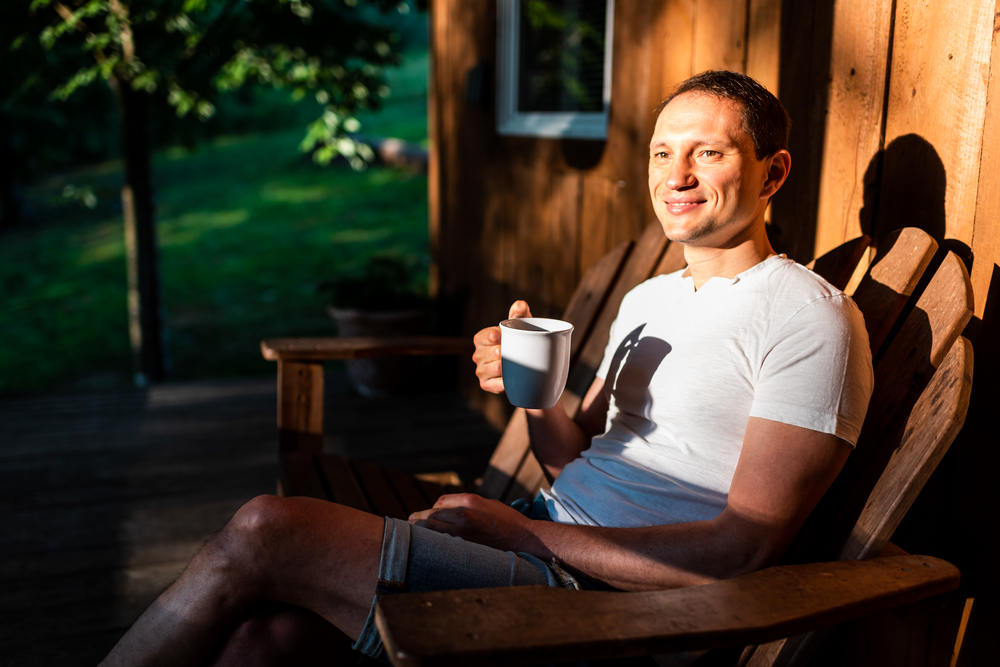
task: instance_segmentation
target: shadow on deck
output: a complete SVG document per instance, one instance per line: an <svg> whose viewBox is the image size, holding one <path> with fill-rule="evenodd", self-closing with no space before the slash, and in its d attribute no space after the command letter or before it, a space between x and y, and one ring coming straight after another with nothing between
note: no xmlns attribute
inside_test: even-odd
<svg viewBox="0 0 1000 667"><path fill-rule="evenodd" d="M147 389L0 401L0 500L3 524L0 540L0 663L6 665L93 665L101 658L138 614L178 575L191 556L249 497L274 491L277 472L274 380L260 379L166 384ZM389 399L365 399L352 395L335 367L327 378L327 449L415 470L455 470L464 475L483 470L498 434L452 393Z"/></svg>

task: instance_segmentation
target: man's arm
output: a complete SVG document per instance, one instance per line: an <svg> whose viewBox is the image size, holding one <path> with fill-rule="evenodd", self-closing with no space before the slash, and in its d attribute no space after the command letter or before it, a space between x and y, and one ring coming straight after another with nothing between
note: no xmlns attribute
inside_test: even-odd
<svg viewBox="0 0 1000 667"><path fill-rule="evenodd" d="M742 451L732 482L726 508L713 520L636 528L612 528L572 525L530 520L504 504L467 493L442 497L432 509L412 515L410 521L500 548L531 553L546 559L555 558L576 570L625 590L657 589L699 584L752 571L776 562L847 459L851 446L835 436L765 419L750 418Z"/></svg>
<svg viewBox="0 0 1000 667"><path fill-rule="evenodd" d="M602 380L597 377L582 400L580 411L575 419L571 419L560 405L545 409L526 409L531 444L535 455L551 479L556 478L565 465L577 457L589 444L591 438L603 430L609 403ZM481 388L492 393L499 393L503 391L500 350L500 331L498 326L484 328L474 336L475 351L473 357ZM531 317L530 310L526 302L520 300L511 305L509 318Z"/></svg>

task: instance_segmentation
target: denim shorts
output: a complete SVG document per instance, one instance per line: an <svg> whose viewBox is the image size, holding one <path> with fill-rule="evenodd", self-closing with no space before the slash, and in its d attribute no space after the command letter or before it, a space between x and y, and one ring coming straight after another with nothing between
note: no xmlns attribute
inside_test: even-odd
<svg viewBox="0 0 1000 667"><path fill-rule="evenodd" d="M382 595L401 592L529 585L541 585L579 589L580 585L575 577L554 562L547 563L534 555L500 550L411 524L404 520L386 517L377 585L371 608L354 648L373 657L381 656L384 649L374 621L375 604ZM537 517L536 508L525 502L519 509L529 516Z"/></svg>

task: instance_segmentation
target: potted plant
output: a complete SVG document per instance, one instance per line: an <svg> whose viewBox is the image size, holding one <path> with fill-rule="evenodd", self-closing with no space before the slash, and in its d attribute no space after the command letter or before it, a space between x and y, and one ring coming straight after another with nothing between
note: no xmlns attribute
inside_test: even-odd
<svg viewBox="0 0 1000 667"><path fill-rule="evenodd" d="M327 311L335 323L338 335L346 337L376 337L418 335L426 333L430 328L430 302L425 285L426 265L411 258L391 253L379 253L370 257L360 271L349 272L319 284L319 291L325 295ZM406 386L407 380L415 375L417 360L403 357L389 357L352 360L346 362L348 376L355 389L363 396L376 397L400 393Z"/></svg>

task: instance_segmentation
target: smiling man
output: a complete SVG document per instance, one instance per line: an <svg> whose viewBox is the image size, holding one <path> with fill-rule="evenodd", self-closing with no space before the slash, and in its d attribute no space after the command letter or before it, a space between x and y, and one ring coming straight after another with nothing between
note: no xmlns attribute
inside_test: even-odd
<svg viewBox="0 0 1000 667"><path fill-rule="evenodd" d="M871 360L862 316L848 297L799 264L773 252L765 232L765 207L788 176L787 116L777 99L748 76L730 72L707 72L686 81L660 106L649 150L649 191L666 238L683 245L687 268L646 281L627 294L612 327L604 359L575 420L558 407L527 411L534 453L554 480L552 487L518 509L471 494L448 495L406 521L384 518L314 499L262 497L249 501L124 636L105 664L308 664L329 661L322 643L330 623L355 640L355 648L374 655L382 651L371 613L377 596L398 591L539 584L577 588L651 589L695 584L740 574L776 562L843 465L860 432L872 386ZM477 375L484 391L503 392L498 326L475 334ZM511 306L510 317L529 316L528 304L520 300Z"/></svg>

